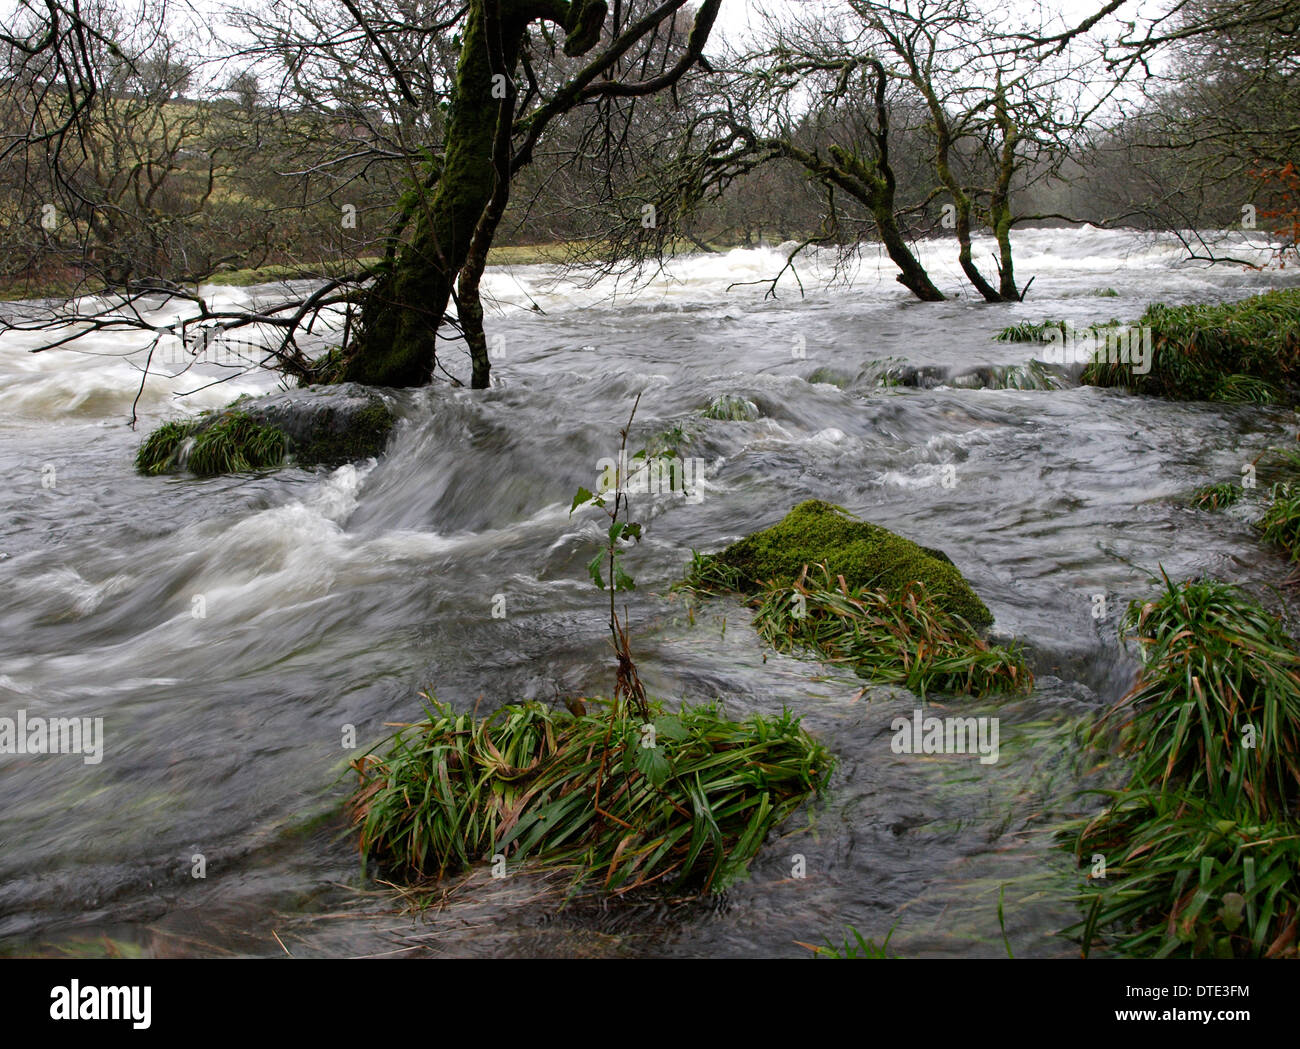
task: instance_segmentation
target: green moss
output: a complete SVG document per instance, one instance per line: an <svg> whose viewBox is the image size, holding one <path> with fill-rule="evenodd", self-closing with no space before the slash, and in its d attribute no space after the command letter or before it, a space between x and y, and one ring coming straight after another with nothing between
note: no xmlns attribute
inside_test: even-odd
<svg viewBox="0 0 1300 1049"><path fill-rule="evenodd" d="M394 423L393 413L380 397L373 397L365 408L357 412L350 425L334 433L324 426L318 428L312 440L294 444L293 453L299 465L337 465L376 456L382 452Z"/></svg>
<svg viewBox="0 0 1300 1049"><path fill-rule="evenodd" d="M334 384L343 381L343 377L348 361L341 347L335 346L329 349L327 353L311 362L311 375L300 377L298 385L304 387L319 384Z"/></svg>
<svg viewBox="0 0 1300 1049"><path fill-rule="evenodd" d="M1124 388L1134 392L1182 400L1204 400L1231 403L1273 403L1300 380L1300 289L1285 289L1254 296L1235 303L1170 307L1158 303L1148 307L1137 326L1151 329L1154 358L1148 374L1137 374L1127 363L1095 362L1085 367L1081 381L1092 385Z"/></svg>
<svg viewBox="0 0 1300 1049"><path fill-rule="evenodd" d="M911 584L921 582L940 607L976 627L991 624L993 616L945 554L921 546L872 523L855 519L836 506L812 499L794 508L783 520L736 543L708 560L732 571L743 589L755 590L765 583L792 584L806 567L824 563L835 577L842 575L850 588L867 587L899 595Z"/></svg>

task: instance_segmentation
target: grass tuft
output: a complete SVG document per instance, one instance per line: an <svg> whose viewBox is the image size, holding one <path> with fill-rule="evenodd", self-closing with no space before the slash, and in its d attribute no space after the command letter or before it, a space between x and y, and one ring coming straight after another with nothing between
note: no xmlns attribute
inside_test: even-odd
<svg viewBox="0 0 1300 1049"><path fill-rule="evenodd" d="M760 411L752 401L736 395L725 394L713 399L702 413L705 418L721 421L756 421L760 416Z"/></svg>
<svg viewBox="0 0 1300 1049"><path fill-rule="evenodd" d="M139 448L135 460L137 471L150 476L154 476L173 470L178 464L183 446L193 434L198 424L196 421L171 421L161 425L149 434Z"/></svg>
<svg viewBox="0 0 1300 1049"><path fill-rule="evenodd" d="M1209 579L1175 585L1165 577L1165 590L1152 602L1131 605L1123 619L1122 636L1139 643L1143 663L1134 687L1102 718L1092 743L1118 742L1118 752L1132 762L1132 778L1126 791L1103 791L1110 804L1097 816L1070 829L1077 856L1103 858L1105 876L1091 881L1082 899L1089 905L1086 918L1067 932L1081 936L1086 953L1098 938L1125 954L1295 957L1300 883L1300 660L1281 622L1237 588Z"/></svg>
<svg viewBox="0 0 1300 1049"><path fill-rule="evenodd" d="M1191 506L1196 509L1211 511L1223 509L1234 505L1242 499L1246 491L1241 485L1230 483L1218 483L1204 486L1196 490L1191 497Z"/></svg>
<svg viewBox="0 0 1300 1049"><path fill-rule="evenodd" d="M1154 359L1148 374L1138 374L1126 363L1093 362L1084 369L1082 381L1091 385L1121 387L1134 392L1184 400L1206 400L1233 403L1273 403L1282 397L1282 390L1295 386L1300 375L1300 289L1273 290L1235 303L1170 307L1159 303L1149 307L1137 324L1151 329Z"/></svg>
<svg viewBox="0 0 1300 1049"><path fill-rule="evenodd" d="M840 960L897 959L898 955L892 955L887 952L893 935L893 928L879 945L873 939L864 938L854 926L848 926L845 933L843 946L837 946L827 941L826 946L812 947L816 957Z"/></svg>
<svg viewBox="0 0 1300 1049"><path fill-rule="evenodd" d="M1292 562L1300 560L1300 487L1293 483L1280 483L1273 486L1270 493L1271 504L1259 524L1264 540L1282 547Z"/></svg>
<svg viewBox="0 0 1300 1049"><path fill-rule="evenodd" d="M287 440L285 434L277 428L260 424L243 412L232 412L196 434L194 446L190 450L186 464L192 473L201 476L242 472L273 468L281 465L287 453Z"/></svg>
<svg viewBox="0 0 1300 1049"><path fill-rule="evenodd" d="M435 877L499 855L513 863L574 870L574 888L594 882L615 895L650 886L719 891L742 875L768 833L811 795L824 789L832 768L831 756L788 713L738 722L725 719L714 706L686 708L673 715L652 704L650 723L600 699L586 701L593 712L570 716L534 703L505 706L487 718L477 719L429 699L429 719L400 731L383 757L369 755L355 763L361 782L349 805L361 830L362 854L415 877Z"/></svg>

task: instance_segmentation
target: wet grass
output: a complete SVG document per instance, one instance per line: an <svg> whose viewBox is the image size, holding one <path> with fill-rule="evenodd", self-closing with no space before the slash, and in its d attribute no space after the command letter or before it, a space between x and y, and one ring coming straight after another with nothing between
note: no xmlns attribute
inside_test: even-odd
<svg viewBox="0 0 1300 1049"><path fill-rule="evenodd" d="M714 398L702 413L705 418L721 421L754 421L760 417L759 409L751 401L737 395L725 394Z"/></svg>
<svg viewBox="0 0 1300 1049"><path fill-rule="evenodd" d="M1091 385L1116 387L1171 399L1263 404L1279 402L1300 378L1300 288L1273 291L1228 304L1171 307L1161 304L1150 305L1137 324L1151 329L1154 357L1149 373L1137 374L1127 363L1097 361L1087 366L1081 379Z"/></svg>
<svg viewBox="0 0 1300 1049"><path fill-rule="evenodd" d="M215 423L207 426L204 419L164 423L149 435L138 450L135 462L137 470L151 476L183 468L201 477L274 468L283 463L288 451L286 435L277 428L258 423L244 412L231 412Z"/></svg>
<svg viewBox="0 0 1300 1049"><path fill-rule="evenodd" d="M534 703L505 706L485 719L458 713L430 698L428 720L399 731L382 758L371 754L355 763L361 781L349 805L360 830L362 854L415 879L437 877L481 861L572 870L574 888L595 886L614 895L648 887L715 892L741 877L770 830L825 786L833 765L830 756L790 715L731 722L712 706L686 708L673 715L653 704L649 723L602 700L586 700L590 713L563 714Z"/></svg>
<svg viewBox="0 0 1300 1049"><path fill-rule="evenodd" d="M996 341L1005 342L1043 342L1048 340L1048 330L1062 330L1066 326L1064 321L1047 320L1037 323L1025 322L1002 329L996 336Z"/></svg>
<svg viewBox="0 0 1300 1049"><path fill-rule="evenodd" d="M932 692L959 693L981 696L997 693L1020 693L1032 690L1033 676L1017 648L992 645L982 639L963 619L942 609L920 583L909 584L901 593L891 594L865 587L849 588L841 577L834 579L822 565L787 586L770 585L756 596L755 628L778 651L788 652L801 648L815 650L822 660L851 667L861 676L874 682L902 686L923 697Z"/></svg>
<svg viewBox="0 0 1300 1049"><path fill-rule="evenodd" d="M1300 560L1300 486L1293 482L1284 482L1273 486L1270 493L1271 502L1259 525L1264 540L1282 548L1292 562Z"/></svg>
<svg viewBox="0 0 1300 1049"><path fill-rule="evenodd" d="M1092 744L1112 748L1131 763L1132 777L1126 790L1100 792L1109 803L1097 816L1069 830L1077 857L1087 863L1100 856L1105 876L1091 879L1083 895L1087 917L1067 932L1080 936L1086 953L1097 941L1124 954L1168 956L1295 956L1300 902L1300 658L1281 622L1239 589L1214 580L1197 580L1177 585L1164 578L1164 590L1148 603L1134 603L1123 618L1122 635L1138 644L1143 664L1134 687L1101 719Z"/></svg>
<svg viewBox="0 0 1300 1049"><path fill-rule="evenodd" d="M843 945L837 946L828 941L826 945L818 947L811 947L816 957L840 960L890 959L899 957L888 953L889 946L893 933L892 929L881 943L877 944L874 939L864 938L856 928L849 926L845 932Z"/></svg>
<svg viewBox="0 0 1300 1049"><path fill-rule="evenodd" d="M1208 511L1220 510L1234 505L1242 499L1246 491L1242 486L1232 483L1217 483L1200 487L1191 496L1190 503L1193 508Z"/></svg>

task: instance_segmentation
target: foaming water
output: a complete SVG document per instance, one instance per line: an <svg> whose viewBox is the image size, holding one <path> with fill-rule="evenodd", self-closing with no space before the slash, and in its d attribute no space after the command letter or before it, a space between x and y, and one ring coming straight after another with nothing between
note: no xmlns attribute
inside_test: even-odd
<svg viewBox="0 0 1300 1049"><path fill-rule="evenodd" d="M31 354L32 336L0 338L0 507L0 714L103 716L105 759L93 767L67 755L0 757L0 938L15 951L107 936L150 953L281 953L272 924L298 954L799 953L852 925L911 954L1000 954L996 897L1005 886L1008 929L1017 956L1071 952L1053 931L1070 922L1075 875L1045 829L1075 809L1084 774L1071 731L1126 688L1134 667L1115 645L1115 616L1157 570L1266 581L1281 571L1240 515L1194 513L1177 498L1203 483L1230 479L1267 445L1290 439L1294 417L1276 409L1162 403L1069 383L1059 390L985 388L960 377L1028 365L1034 347L992 341L999 328L1026 320L1134 320L1148 304L1242 297L1295 277L1183 263L1177 239L1085 229L1017 233L1018 271L1035 280L1026 304L913 303L868 249L851 269L852 282L825 287L835 260L816 254L802 269L807 295L784 281L773 299L759 283L781 267L775 248L682 258L637 292L563 279L549 266L491 270L497 386L480 392L443 386L398 394L400 420L384 458L337 469L208 479L139 477L130 464L143 431L165 418L277 387L272 373L230 374L214 364L151 373L141 390L145 347L127 335L99 335L88 350ZM663 432L704 465L703 499L640 497L636 509L647 535L630 559L634 648L650 691L669 702L720 699L734 716L793 708L840 758L831 795L765 847L750 879L707 908L557 910L542 878L501 886L473 877L441 914L422 923L357 904L358 862L335 813L348 787L345 727L365 746L419 715L423 687L463 709L611 687L612 671L599 597L583 570L601 536L597 520L567 513L574 490L591 484L640 392L633 447ZM916 700L815 663L766 652L739 602L713 601L692 617L665 593L694 549L711 550L772 522L804 498L826 498L951 556L997 615L996 631L1026 644L1040 681L1033 696L1007 702L952 701L965 712L1002 718L1002 756L997 765L892 754L890 722ZM752 400L762 416L751 422L707 421L700 410L724 392ZM944 290L959 291L951 245L921 246ZM925 384L880 385L898 366L925 371ZM791 878L792 856L804 856L808 878ZM221 292L246 303L270 290ZM207 862L206 879L191 877L196 853ZM139 393L140 431L125 425ZM1092 618L1098 592L1111 611Z"/></svg>

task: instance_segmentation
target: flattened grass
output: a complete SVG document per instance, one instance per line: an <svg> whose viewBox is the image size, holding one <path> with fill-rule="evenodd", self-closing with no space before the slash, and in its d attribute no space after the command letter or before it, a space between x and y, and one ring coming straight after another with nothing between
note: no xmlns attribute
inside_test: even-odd
<svg viewBox="0 0 1300 1049"><path fill-rule="evenodd" d="M823 565L816 568L811 584L804 575L790 586L770 585L758 595L755 625L761 636L781 652L803 647L816 650L825 661L847 665L868 680L903 686L923 697L930 692L951 692L977 695L1029 692L1034 678L1017 648L989 645L961 618L943 610L920 583L909 584L901 593L891 594L865 587L849 588L841 577L833 580Z"/></svg>
<svg viewBox="0 0 1300 1049"><path fill-rule="evenodd" d="M414 878L435 877L499 855L510 863L573 869L574 887L595 885L615 895L650 886L717 892L742 875L769 832L828 782L833 759L788 712L777 718L754 717L741 723L725 719L713 705L685 709L673 715L654 705L651 723L611 709L607 701L587 700L591 712L573 716L533 703L505 706L484 720L456 712L430 698L428 720L401 730L382 757L370 755L355 763L361 781L349 805L360 828L362 854Z"/></svg>

